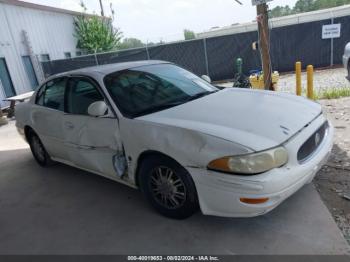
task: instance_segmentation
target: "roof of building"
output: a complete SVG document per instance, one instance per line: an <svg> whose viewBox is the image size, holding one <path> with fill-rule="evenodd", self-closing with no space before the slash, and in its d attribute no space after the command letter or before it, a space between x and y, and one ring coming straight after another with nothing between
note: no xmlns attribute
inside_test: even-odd
<svg viewBox="0 0 350 262"><path fill-rule="evenodd" d="M295 24L304 23L323 20L328 19L345 16L349 16L350 12L350 5L345 5L343 6L315 11L280 17L270 19L269 24L270 28L274 28L286 26ZM196 34L197 38L201 38L214 37L222 35L226 35L246 32L255 31L257 30L257 22L247 22L249 23L234 24L230 26L221 27L210 30Z"/></svg>
<svg viewBox="0 0 350 262"><path fill-rule="evenodd" d="M48 6L38 4L27 2L15 0L0 0L0 3L3 3L9 5L19 6L21 7L33 9L45 11L60 13L72 15L74 16L83 14L83 13L65 9ZM90 14L86 14L84 15L91 16L95 16L97 15Z"/></svg>

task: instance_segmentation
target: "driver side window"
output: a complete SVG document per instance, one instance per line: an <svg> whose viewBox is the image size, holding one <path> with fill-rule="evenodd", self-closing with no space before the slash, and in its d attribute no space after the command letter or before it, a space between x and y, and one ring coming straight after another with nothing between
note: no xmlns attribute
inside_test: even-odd
<svg viewBox="0 0 350 262"><path fill-rule="evenodd" d="M79 115L88 115L88 107L93 103L98 101L102 101L105 99L100 92L94 84L89 80L84 78L80 78L76 77L78 78L73 78L69 79L67 86L66 101L66 112L69 113Z"/></svg>

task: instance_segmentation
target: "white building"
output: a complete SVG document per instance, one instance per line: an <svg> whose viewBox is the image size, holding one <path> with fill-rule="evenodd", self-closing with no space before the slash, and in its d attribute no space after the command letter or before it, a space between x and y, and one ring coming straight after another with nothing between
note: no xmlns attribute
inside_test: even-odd
<svg viewBox="0 0 350 262"><path fill-rule="evenodd" d="M61 59L77 55L76 44L76 40L74 36L73 18L81 13L40 5L14 0L0 0L0 100L0 104L4 106L3 98L30 91L38 85L43 79L43 75L38 61Z"/></svg>

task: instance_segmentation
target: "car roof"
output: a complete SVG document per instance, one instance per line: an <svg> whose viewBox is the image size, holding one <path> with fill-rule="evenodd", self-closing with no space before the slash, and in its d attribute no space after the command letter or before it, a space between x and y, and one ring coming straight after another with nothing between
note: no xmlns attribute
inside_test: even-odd
<svg viewBox="0 0 350 262"><path fill-rule="evenodd" d="M115 72L133 68L150 65L162 64L171 63L169 62L158 60L143 60L145 61L140 61L126 62L110 64L95 66L78 69L57 74L49 77L49 79L55 78L57 77L73 75L90 75L96 73L104 75L107 75Z"/></svg>

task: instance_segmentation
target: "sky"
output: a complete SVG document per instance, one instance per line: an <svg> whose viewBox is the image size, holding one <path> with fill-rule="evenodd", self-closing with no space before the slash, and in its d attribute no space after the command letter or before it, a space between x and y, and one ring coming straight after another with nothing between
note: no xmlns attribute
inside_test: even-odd
<svg viewBox="0 0 350 262"><path fill-rule="evenodd" d="M252 6L251 0L239 0L243 3L242 7L233 0L102 0L106 15L110 15L110 3L112 3L115 14L115 20L114 25L122 31L124 37L134 37L140 39L144 42L148 42L171 41L183 39L183 31L185 28L197 32L201 32L206 31L213 27L220 26L218 27L227 26L236 23L250 22L256 18L256 8ZM21 0L24 1L78 11L82 11L80 4L80 0L63 0L59 1L53 0ZM85 5L90 13L100 13L99 0L84 0ZM293 6L297 0L274 0L268 4L272 8L278 5L288 5Z"/></svg>

